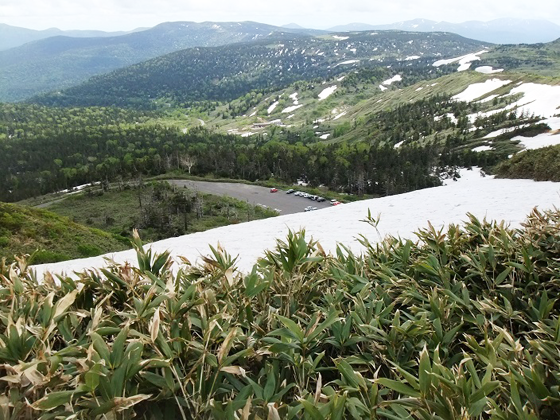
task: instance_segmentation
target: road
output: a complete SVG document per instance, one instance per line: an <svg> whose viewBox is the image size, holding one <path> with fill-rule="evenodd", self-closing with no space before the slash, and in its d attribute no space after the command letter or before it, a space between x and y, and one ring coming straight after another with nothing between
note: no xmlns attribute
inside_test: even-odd
<svg viewBox="0 0 560 420"><path fill-rule="evenodd" d="M275 193L271 193L269 188L258 186L239 183L213 182L186 180L168 180L169 183L179 186L185 186L190 189L215 195L228 196L241 200L246 201L254 205L263 205L273 209L279 210L281 215L303 212L305 207L309 206L313 206L319 209L331 207L329 202L318 202L291 194L286 194L285 191L279 190Z"/></svg>

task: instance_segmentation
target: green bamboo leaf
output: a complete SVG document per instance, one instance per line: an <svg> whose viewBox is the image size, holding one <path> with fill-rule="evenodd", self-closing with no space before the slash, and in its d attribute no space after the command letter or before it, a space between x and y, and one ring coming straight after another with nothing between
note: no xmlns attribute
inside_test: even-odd
<svg viewBox="0 0 560 420"><path fill-rule="evenodd" d="M111 362L110 366L114 368L120 366L122 362L124 353L124 347L129 331L129 327L124 327L117 336L113 343L110 361Z"/></svg>
<svg viewBox="0 0 560 420"><path fill-rule="evenodd" d="M56 391L58 392L53 392L47 395L34 403L33 406L35 409L42 410L50 410L57 407L61 406L70 402L73 396L79 394L74 391Z"/></svg>
<svg viewBox="0 0 560 420"><path fill-rule="evenodd" d="M293 334L293 338L294 338L298 339L301 343L304 339L304 335L303 331L299 325L297 323L290 319L282 316L281 315L277 315L277 317L288 330Z"/></svg>
<svg viewBox="0 0 560 420"><path fill-rule="evenodd" d="M307 414L310 415L313 420L325 420L325 418L321 413L315 406L314 404L306 400L301 399L299 401L303 406Z"/></svg>
<svg viewBox="0 0 560 420"><path fill-rule="evenodd" d="M420 397L420 393L404 383L386 378L379 378L374 381L380 384L387 388L391 389L403 395L416 398Z"/></svg>
<svg viewBox="0 0 560 420"><path fill-rule="evenodd" d="M265 384L263 392L263 397L266 402L272 401L271 400L274 394L274 392L276 388L276 377L275 373L273 369L271 369L268 373L266 384Z"/></svg>
<svg viewBox="0 0 560 420"><path fill-rule="evenodd" d="M107 366L110 366L111 355L108 348L106 343L101 336L94 332L93 331L90 335L93 346L95 350L99 355L105 362Z"/></svg>
<svg viewBox="0 0 560 420"><path fill-rule="evenodd" d="M142 377L152 384L161 389L169 389L168 386L166 379L162 376L151 372L145 371L140 373L141 378Z"/></svg>
<svg viewBox="0 0 560 420"><path fill-rule="evenodd" d="M363 389L367 389L367 385L364 378L358 373L354 371L350 364L344 360L342 360L336 363L337 368L341 373L350 386L357 389L361 388Z"/></svg>
<svg viewBox="0 0 560 420"><path fill-rule="evenodd" d="M84 376L86 386L91 392L95 391L99 384L100 380L100 376L102 376L102 365L99 363L95 363L88 371Z"/></svg>
<svg viewBox="0 0 560 420"><path fill-rule="evenodd" d="M420 352L419 371L419 385L421 393L425 396L428 395L429 390L431 385L431 374L432 372L430 364L430 360L427 349L424 345L424 349Z"/></svg>

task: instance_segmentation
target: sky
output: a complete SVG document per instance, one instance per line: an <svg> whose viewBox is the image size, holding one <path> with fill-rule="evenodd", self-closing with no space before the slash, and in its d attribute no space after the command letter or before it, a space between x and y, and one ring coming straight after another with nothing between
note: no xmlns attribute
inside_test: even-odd
<svg viewBox="0 0 560 420"><path fill-rule="evenodd" d="M156 0L0 0L0 23L34 29L45 29L55 27L65 30L76 29L92 29L109 31L130 30L141 27L151 27L163 22L176 21L218 21L254 21L280 26L292 22L308 28L325 29L338 25L356 22L371 24L385 24L418 18L458 23L470 20L486 21L503 17L548 20L560 25L560 2L556 0L534 0L529 2L525 0L472 0L468 1L444 0L382 0L305 0L262 1L238 0Z"/></svg>

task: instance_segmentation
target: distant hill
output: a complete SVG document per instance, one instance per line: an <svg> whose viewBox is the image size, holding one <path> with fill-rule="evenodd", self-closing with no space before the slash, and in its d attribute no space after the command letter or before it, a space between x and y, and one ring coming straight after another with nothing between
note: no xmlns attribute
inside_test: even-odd
<svg viewBox="0 0 560 420"><path fill-rule="evenodd" d="M44 30L36 30L13 26L2 23L0 23L0 51L20 46L27 43L55 36L86 37L107 37L118 36L146 29L144 28L139 28L132 31L125 31L109 32L93 30L61 30L57 28L52 28Z"/></svg>
<svg viewBox="0 0 560 420"><path fill-rule="evenodd" d="M328 30L337 32L346 31L383 30L395 29L409 31L432 32L437 31L452 32L468 38L499 44L518 44L523 43L527 44L549 42L560 38L560 26L549 21L541 20L504 18L486 22L472 21L460 23L440 22L423 19L417 19L382 25L373 25L361 23L354 23L333 27Z"/></svg>
<svg viewBox="0 0 560 420"><path fill-rule="evenodd" d="M205 100L231 100L255 89L271 90L280 88L299 80L310 80L336 75L354 67L371 67L402 66L406 68L421 67L423 72L436 74L439 70L430 65L441 57L452 57L480 50L489 45L452 34L439 33L433 34L396 31L386 31L373 35L368 32L314 37L284 34L251 43L209 48L192 48L163 56L100 76L94 77L81 85L32 99L36 102L51 105L152 106L152 101L158 99L178 103Z"/></svg>
<svg viewBox="0 0 560 420"><path fill-rule="evenodd" d="M12 102L22 100L39 93L67 87L80 83L92 76L105 73L178 50L194 47L208 47L255 40L279 32L313 34L323 32L304 29L287 29L253 22L231 23L212 23L174 22L161 24L151 29L120 36L78 38L66 36L54 36L0 52L0 101Z"/></svg>

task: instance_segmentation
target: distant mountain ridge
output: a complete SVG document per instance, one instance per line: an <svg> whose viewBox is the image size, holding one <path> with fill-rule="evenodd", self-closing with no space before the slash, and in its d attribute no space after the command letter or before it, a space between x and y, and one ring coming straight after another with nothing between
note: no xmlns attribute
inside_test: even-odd
<svg viewBox="0 0 560 420"><path fill-rule="evenodd" d="M0 52L0 101L15 101L22 100L39 93L76 85L92 76L105 73L172 52L193 47L211 47L240 42L247 42L266 37L277 32L300 34L319 34L323 31L284 28L252 22L205 22L201 23L187 22L167 22L146 30L119 36L79 38L64 36L57 36L28 43L19 47Z"/></svg>
<svg viewBox="0 0 560 420"><path fill-rule="evenodd" d="M369 32L339 34L317 37L289 34L273 36L249 43L241 43L209 48L191 48L175 52L105 74L93 77L80 85L29 99L47 105L78 106L100 106L153 107L155 100L164 98L164 102L184 103L207 100L218 101L235 99L253 90L274 90L298 81L310 81L316 78L323 79L346 72L353 68L402 68L403 73L418 69L428 77L432 77L439 72L444 71L432 66L434 62L443 57L463 55L487 48L490 44L472 40L448 33L428 33L396 31L382 31L373 35Z"/></svg>
<svg viewBox="0 0 560 420"><path fill-rule="evenodd" d="M65 36L81 38L90 37L106 37L119 36L144 30L147 28L138 28L131 31L124 31L108 32L96 30L61 30L57 28L51 28L44 30L36 30L13 26L4 23L0 23L0 51L21 46L27 43L56 36Z"/></svg>
<svg viewBox="0 0 560 420"><path fill-rule="evenodd" d="M560 26L547 20L517 19L504 18L486 22L478 21L471 21L460 23L440 22L424 19L417 19L381 25L373 25L362 23L354 23L332 27L328 31L349 31L382 30L394 29L401 30L427 32L441 31L454 33L472 39L499 44L525 44L550 42L560 38Z"/></svg>

